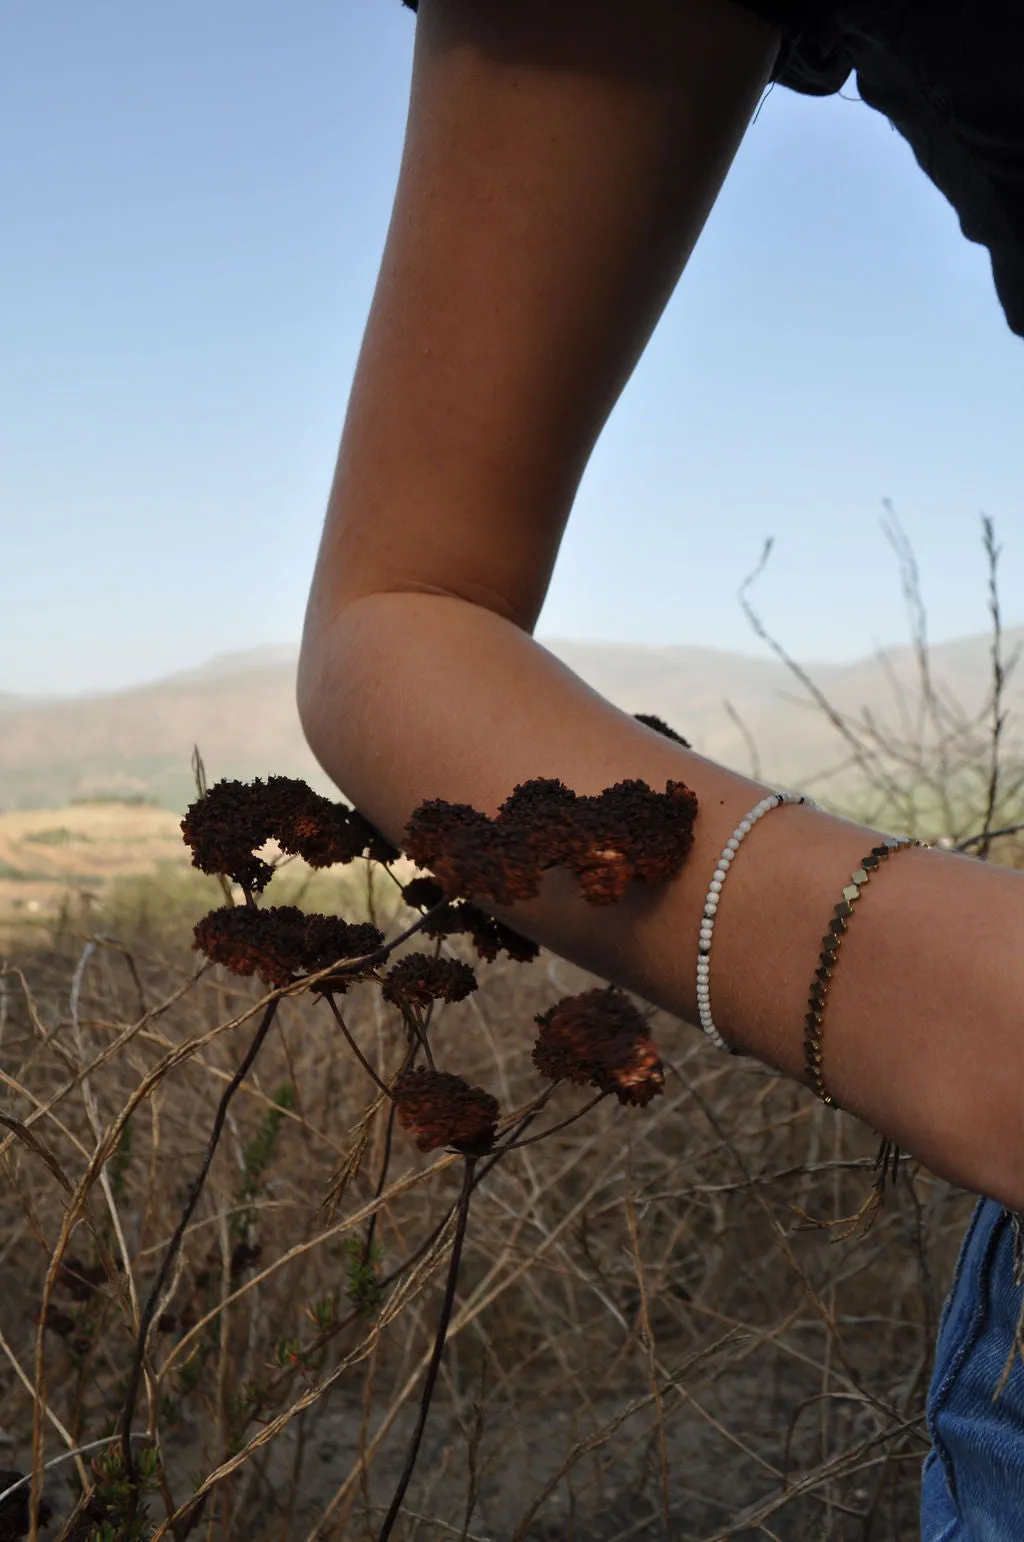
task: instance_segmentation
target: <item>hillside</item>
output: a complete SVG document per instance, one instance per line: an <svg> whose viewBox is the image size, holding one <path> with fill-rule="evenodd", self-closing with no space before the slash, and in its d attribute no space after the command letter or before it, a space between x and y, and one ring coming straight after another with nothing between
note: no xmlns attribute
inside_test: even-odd
<svg viewBox="0 0 1024 1542"><path fill-rule="evenodd" d="M0 810L60 808L77 798L140 796L167 810L182 810L193 796L192 747L198 742L211 780L278 773L301 776L323 793L338 795L305 744L293 699L297 649L276 647L220 656L201 667L135 689L53 700L0 696ZM753 769L749 739L755 744L762 776L786 786L808 786L817 773L844 760L842 740L788 670L768 654L755 657L702 648L658 647L545 639L543 644L622 710L657 714L686 736L700 752L746 773ZM808 666L813 678L842 712L859 715L864 708L896 726L900 720L891 680L901 681L914 703L917 669L911 649L889 649L885 665L874 657L844 666ZM942 645L932 651L932 668L938 685L970 712L982 711L990 685L989 639L981 635ZM1024 671L1013 677L1007 695L1009 740L1019 743L1024 691ZM1006 635L1007 652L1024 643L1024 627Z"/></svg>

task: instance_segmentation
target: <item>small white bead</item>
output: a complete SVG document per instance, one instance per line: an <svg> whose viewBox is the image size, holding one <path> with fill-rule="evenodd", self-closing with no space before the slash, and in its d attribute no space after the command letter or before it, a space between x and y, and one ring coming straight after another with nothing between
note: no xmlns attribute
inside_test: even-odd
<svg viewBox="0 0 1024 1542"><path fill-rule="evenodd" d="M726 869L720 865L713 871L712 880L721 883L723 882L726 875Z"/></svg>
<svg viewBox="0 0 1024 1542"><path fill-rule="evenodd" d="M726 844L726 850L731 853L735 853L740 842L735 833Z"/></svg>
<svg viewBox="0 0 1024 1542"><path fill-rule="evenodd" d="M749 832L752 826L750 820L746 818L740 822L738 828L744 835Z"/></svg>
<svg viewBox="0 0 1024 1542"><path fill-rule="evenodd" d="M701 937L698 945L700 953L708 953L710 950L711 943L709 938Z"/></svg>
<svg viewBox="0 0 1024 1542"><path fill-rule="evenodd" d="M709 894L716 895L721 891L722 885L722 879L714 878L709 885Z"/></svg>
<svg viewBox="0 0 1024 1542"><path fill-rule="evenodd" d="M718 905L717 899L713 899L706 903L704 911L705 916L709 917L713 917L717 911Z"/></svg>
<svg viewBox="0 0 1024 1542"><path fill-rule="evenodd" d="M732 860L732 853L726 850L719 860L718 868L725 872L730 865Z"/></svg>

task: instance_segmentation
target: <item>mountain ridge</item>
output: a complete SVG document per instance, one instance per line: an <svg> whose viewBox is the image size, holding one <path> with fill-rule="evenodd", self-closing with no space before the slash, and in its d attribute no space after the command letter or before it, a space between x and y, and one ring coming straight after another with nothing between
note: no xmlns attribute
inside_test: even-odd
<svg viewBox="0 0 1024 1542"><path fill-rule="evenodd" d="M210 780L284 774L300 776L326 795L339 795L306 746L296 710L294 686L299 646L269 644L264 647L217 654L201 665L121 690L46 698L0 694L0 809L58 807L79 796L149 796L163 808L182 809L195 795L190 762L194 743L199 745ZM634 644L540 637L538 642L623 711L655 714L685 736L699 752L737 770L792 788L844 756L843 741L788 668L767 650L761 656L698 646ZM865 707L900 724L893 681L914 699L918 665L911 645L899 645L847 664L810 664L801 666L843 713L856 715ZM990 634L974 634L930 648L929 660L936 683L970 714L982 712L991 689ZM1007 687L1008 742L1017 743L1024 704L1024 681L1014 672ZM1004 632L1004 659L1024 646L1024 626Z"/></svg>

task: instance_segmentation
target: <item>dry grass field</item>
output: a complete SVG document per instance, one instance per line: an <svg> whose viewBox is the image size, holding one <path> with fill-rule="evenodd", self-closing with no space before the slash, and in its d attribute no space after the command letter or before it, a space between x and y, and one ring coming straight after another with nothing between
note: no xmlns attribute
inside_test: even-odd
<svg viewBox="0 0 1024 1542"><path fill-rule="evenodd" d="M0 1490L35 1470L36 1511L24 1485L0 1501L0 1538L45 1537L48 1542L378 1542L628 1542L911 1542L916 1536L925 1400L939 1312L973 1198L907 1162L870 1227L852 1222L871 1192L875 1137L754 1061L720 1055L695 1028L628 998L664 1061L664 1093L641 1107L593 1097L593 1089L544 1082L530 1059L539 1012L607 983L546 952L519 963L505 947L487 962L468 933L407 937L387 959L388 970L414 951L471 968L479 989L411 1011L366 977L331 996L234 972L192 948L194 923L243 891L191 867L177 817L149 807L77 806L0 818L5 899L0 938ZM986 719L964 725L930 691L922 644L922 712L908 714L906 738L880 745L868 725L841 720L882 823L1020 867L1024 770L1007 757L1000 722L1004 666L993 580L993 692ZM270 842L261 852L276 870L266 903L374 926L391 942L420 918L401 891L417 869L362 857L317 871ZM517 1148L470 1159L448 1145L422 1151L380 1087L428 1046L437 1063L499 1099L499 1140L518 1132ZM389 1532L443 1311L452 1311L419 1457ZM127 1485L121 1431L128 1419L133 1485ZM453 1297L445 1286L462 1247Z"/></svg>
<svg viewBox="0 0 1024 1542"><path fill-rule="evenodd" d="M871 1186L871 1134L753 1062L722 1058L695 1030L654 1012L649 1026L667 1065L666 1095L643 1109L608 1101L545 1143L508 1155L477 1191L441 1377L399 1535L422 1538L848 1538L915 1537L924 1398L937 1315L971 1200L920 1170L898 1184L866 1237L807 1227L802 1215L833 1223L857 1210ZM157 1321L135 1427L159 1434L166 1476L149 1500L146 1536L211 1473L241 1463L211 1487L194 1532L209 1538L375 1538L401 1466L436 1319L448 1234L392 1288L379 1286L441 1223L458 1191L457 1157L419 1153L389 1122L322 1000L284 999L274 1031L239 1094ZM22 1136L7 1131L3 1201L3 1466L28 1471L38 1350L45 1379L45 1459L114 1433L133 1346L133 1325L201 1158L218 1102L245 1049L265 989L200 961L189 947L188 921L217 901L215 881L190 873L160 917L161 879L114 882L105 902L24 942L4 974L2 1067ZM463 1002L438 1004L430 1032L438 1058L515 1110L539 1090L529 1055L535 1011L601 982L554 957L484 964L460 935L441 948L477 968L482 988ZM133 1114L66 1246L40 1331L39 1298L69 1202L97 1145L133 1092L168 1067ZM403 1020L367 983L344 998L345 1023L374 1065L390 1071L402 1054ZM67 1522L82 1480L71 1460L51 1469L44 1491L56 1521ZM369 917L366 862L334 886L333 909L353 921ZM389 936L414 919L376 872L375 917ZM561 1085L549 1113L563 1119L591 1096ZM149 920L130 926L122 904L147 895ZM280 873L281 902L309 875ZM326 906L320 873L302 903ZM375 1214L369 1270L358 1265Z"/></svg>
<svg viewBox="0 0 1024 1542"><path fill-rule="evenodd" d="M135 805L109 801L80 803L53 809L10 810L0 814L0 936L11 938L19 932L17 923L59 914L62 905L90 896L99 901L115 878L150 875L164 863L180 872L188 868L191 857L181 840L180 815L144 804Z"/></svg>

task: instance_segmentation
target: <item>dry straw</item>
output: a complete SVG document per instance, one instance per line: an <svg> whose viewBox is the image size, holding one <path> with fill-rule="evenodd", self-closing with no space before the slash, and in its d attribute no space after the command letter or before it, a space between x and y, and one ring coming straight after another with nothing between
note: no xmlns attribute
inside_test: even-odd
<svg viewBox="0 0 1024 1542"><path fill-rule="evenodd" d="M943 1290L971 1201L912 1164L870 1232L831 1249L866 1213L858 1201L872 1166L869 1132L751 1060L726 1060L630 995L545 954L486 910L534 894L546 867L564 866L590 904L613 905L635 883L663 882L688 858L697 806L685 787L627 782L587 799L548 779L514 788L497 818L434 801L417 809L400 853L360 813L284 777L207 785L196 754L197 795L183 824L204 888L191 953L161 930L65 923L0 971L0 1066L5 1092L0 1228L4 1283L0 1424L12 1437L0 1528L14 1526L16 1500L34 1538L50 1504L60 1542L330 1538L481 1539L724 1537L759 1531L900 1542L914 1533L928 1371ZM894 536L911 610L922 707L898 715L919 737L842 716L805 680L860 777L860 807L833 808L988 858L1017 862L1024 772L1009 748L992 526L985 524L993 618L993 690L984 715L968 720L933 683L910 557ZM835 776L812 785L823 804ZM680 740L659 718L645 725Z"/></svg>

